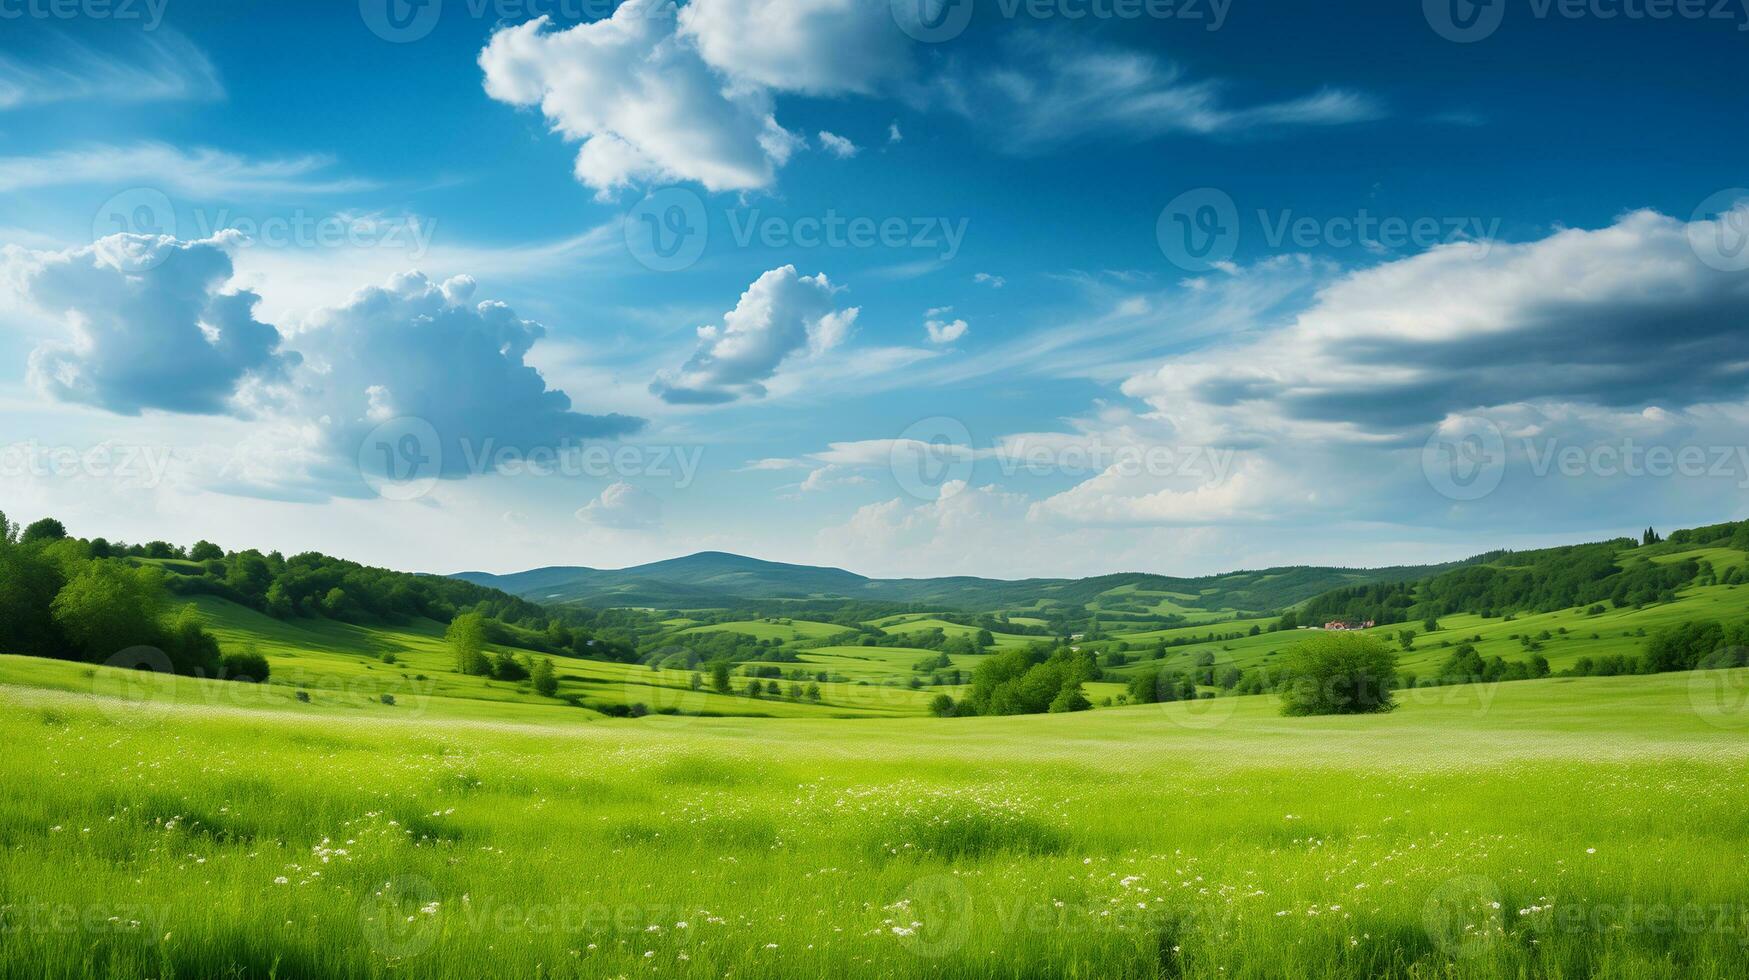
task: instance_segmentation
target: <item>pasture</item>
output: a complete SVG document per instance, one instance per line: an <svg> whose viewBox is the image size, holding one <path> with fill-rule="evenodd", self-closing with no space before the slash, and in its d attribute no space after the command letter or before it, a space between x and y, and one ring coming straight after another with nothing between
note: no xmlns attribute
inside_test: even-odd
<svg viewBox="0 0 1749 980"><path fill-rule="evenodd" d="M1238 698L1025 718L847 720L666 717L600 721L572 708L518 705L517 720L367 712L336 705L237 706L184 679L171 694L96 676L55 690L44 667L103 674L110 669L7 658L0 694L0 778L9 789L0 808L0 976L485 976L1278 976L1286 963L1303 977L1552 975L1638 977L1741 976L1749 962L1749 896L1741 882L1741 843L1749 829L1749 717L1745 671L1540 681L1407 692L1397 713L1359 718L1282 719L1270 698Z"/></svg>

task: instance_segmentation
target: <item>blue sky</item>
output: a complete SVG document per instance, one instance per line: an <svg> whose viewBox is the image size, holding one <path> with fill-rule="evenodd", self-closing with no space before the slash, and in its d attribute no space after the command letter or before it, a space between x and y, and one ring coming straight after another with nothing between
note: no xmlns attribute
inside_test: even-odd
<svg viewBox="0 0 1749 980"><path fill-rule="evenodd" d="M284 5L163 0L56 7L0 0L0 506L16 517L55 513L81 533L306 550L434 571L635 563L710 548L888 575L1198 573L1274 564L1407 562L1745 516L1745 269L1744 7L1611 1L1437 0L1379 10L1285 4L968 0L918 13L914 0L700 0L619 8L577 0L440 0Z"/></svg>

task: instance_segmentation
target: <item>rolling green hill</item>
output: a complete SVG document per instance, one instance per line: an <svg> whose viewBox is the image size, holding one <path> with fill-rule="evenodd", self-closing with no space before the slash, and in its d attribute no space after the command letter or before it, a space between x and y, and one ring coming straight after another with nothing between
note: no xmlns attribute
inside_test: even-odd
<svg viewBox="0 0 1749 980"><path fill-rule="evenodd" d="M204 628L227 652L258 651L272 669L262 684L0 652L0 831L13 846L0 849L0 980L39 976L479 976L481 963L532 976L1268 976L1425 978L1742 976L1746 949L1740 907L1749 669L1700 669L1646 676L1563 675L1588 660L1635 661L1668 630L1698 621L1749 623L1749 553L1732 536L1681 534L1659 543L1612 542L1484 559L1395 581L1346 582L1303 609L1386 610L1404 620L1361 631L1400 648L1400 672L1430 678L1460 647L1519 665L1541 657L1556 677L1399 688L1390 714L1301 718L1204 674L1260 676L1310 632L1266 615L1160 626L1129 607L1198 609L1197 600L1303 589L1326 574L1240 573L1223 585L1107 579L1065 586L1096 611L1073 656L1101 660L1104 675L1083 685L1093 710L1005 717L927 718L940 696L965 703L968 677L1057 641L968 624L1003 621L927 604L903 613L840 607L841 618L571 611L579 633L512 598L459 583L454 605L394 589L419 584L309 556L273 564L272 600L257 608L226 596L240 557L76 559L85 542L12 546L0 558L59 556L84 572L172 574ZM555 658L557 690L460 672L438 615L480 616L473 606L500 611L487 653ZM1125 704L1130 681L1155 672L1195 675L1202 697L1168 704ZM628 631L630 661L582 656L613 631ZM695 586L750 588L733 559ZM722 692L702 656L734 660ZM1440 610L1436 630L1407 617Z"/></svg>
<svg viewBox="0 0 1749 980"><path fill-rule="evenodd" d="M1329 590L1348 585L1412 580L1461 564L1367 569L1291 567L1190 578L1131 573L1076 579L1001 580L972 577L873 579L840 569L778 563L717 552L704 553L617 570L576 567L551 567L505 575L463 571L454 577L539 602L599 607L714 608L752 600L821 599L927 605L965 611L1038 610L1089 605L1102 615L1217 617L1284 609Z"/></svg>

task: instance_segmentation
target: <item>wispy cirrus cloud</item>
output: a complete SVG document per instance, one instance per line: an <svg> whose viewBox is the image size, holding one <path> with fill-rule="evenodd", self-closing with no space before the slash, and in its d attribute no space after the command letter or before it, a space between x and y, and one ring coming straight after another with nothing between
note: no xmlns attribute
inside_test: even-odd
<svg viewBox="0 0 1749 980"><path fill-rule="evenodd" d="M316 155L280 158L256 159L208 148L185 150L162 143L146 142L123 146L101 144L37 155L0 157L0 193L89 184L125 184L154 186L164 190L201 198L265 194L338 194L370 189L377 185L365 179L325 174L335 163L331 157Z"/></svg>
<svg viewBox="0 0 1749 980"><path fill-rule="evenodd" d="M112 102L209 101L223 98L226 93L214 65L196 45L172 30L166 29L135 35L129 44L115 50L101 50L68 38L52 37L48 43L31 52L0 53L0 111L39 105L99 99Z"/></svg>
<svg viewBox="0 0 1749 980"><path fill-rule="evenodd" d="M1241 104L1225 81L1192 78L1186 69L1148 54L1085 44L1067 45L1036 35L1020 35L1010 43L1007 59L997 67L966 72L946 80L950 106L969 119L1003 132L1009 148L1022 152L1042 151L1077 138L1100 137L1134 140L1178 133L1207 136L1237 135L1298 127L1345 125L1382 118L1387 111L1375 97L1346 89L1327 88L1281 100Z"/></svg>

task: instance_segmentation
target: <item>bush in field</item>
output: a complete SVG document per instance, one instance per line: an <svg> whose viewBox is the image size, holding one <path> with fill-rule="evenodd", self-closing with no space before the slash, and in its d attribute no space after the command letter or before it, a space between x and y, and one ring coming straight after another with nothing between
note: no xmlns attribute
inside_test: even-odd
<svg viewBox="0 0 1749 980"><path fill-rule="evenodd" d="M542 696L551 697L556 694L558 687L558 682L553 661L549 658L543 657L534 663L532 673L532 683L536 692Z"/></svg>
<svg viewBox="0 0 1749 980"><path fill-rule="evenodd" d="M193 676L218 677L222 668L222 653L218 643L205 629L204 622L194 606L190 604L182 607L171 622L161 643L176 673ZM266 676L266 667L264 661L261 667L263 680Z"/></svg>
<svg viewBox="0 0 1749 980"><path fill-rule="evenodd" d="M956 712L956 707L953 697L943 693L935 696L930 700L928 708L931 715L938 717L952 717Z"/></svg>
<svg viewBox="0 0 1749 980"><path fill-rule="evenodd" d="M243 650L224 653L221 659L222 676L227 679L260 683L266 681L271 673L266 657L251 646Z"/></svg>
<svg viewBox="0 0 1749 980"><path fill-rule="evenodd" d="M531 671L530 667L508 651L501 651L490 658L491 664L490 668L491 676L499 680L514 682L529 678Z"/></svg>
<svg viewBox="0 0 1749 980"><path fill-rule="evenodd" d="M62 633L84 654L83 659L100 661L120 651L136 645L157 645L159 634L158 620L165 598L162 573L150 568L130 568L116 561L90 562L59 590L49 608Z"/></svg>
<svg viewBox="0 0 1749 980"><path fill-rule="evenodd" d="M1647 643L1644 654L1649 671L1660 672L1694 669L1704 659L1710 657L1726 645L1725 630L1715 621L1690 621L1658 631Z"/></svg>
<svg viewBox="0 0 1749 980"><path fill-rule="evenodd" d="M1396 679L1397 655L1378 640L1360 633L1330 632L1313 635L1290 652L1283 667L1285 680L1279 691L1283 714L1291 716L1374 713L1390 711L1397 706L1391 692Z"/></svg>
<svg viewBox="0 0 1749 980"><path fill-rule="evenodd" d="M1063 713L1089 710L1092 706L1090 701L1085 697L1079 684L1063 686L1048 706L1048 713Z"/></svg>
<svg viewBox="0 0 1749 980"><path fill-rule="evenodd" d="M453 655L457 672L469 675L486 676L491 673L492 666L485 653L486 637L484 617L478 613L465 613L455 616L446 631L445 638Z"/></svg>
<svg viewBox="0 0 1749 980"><path fill-rule="evenodd" d="M1147 670L1130 678L1127 694L1131 702L1137 704L1162 703L1183 700L1194 700L1197 696L1196 684L1177 670Z"/></svg>
<svg viewBox="0 0 1749 980"><path fill-rule="evenodd" d="M1034 647L991 655L973 671L971 687L960 707L981 715L1007 715L1044 713L1053 709L1061 711L1084 710L1091 706L1081 694L1081 684L1100 675L1092 651L1078 652L1065 648L1049 653L1045 648Z"/></svg>

